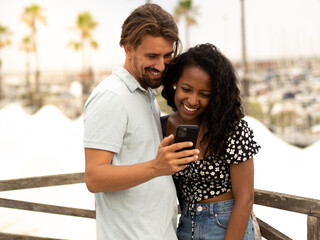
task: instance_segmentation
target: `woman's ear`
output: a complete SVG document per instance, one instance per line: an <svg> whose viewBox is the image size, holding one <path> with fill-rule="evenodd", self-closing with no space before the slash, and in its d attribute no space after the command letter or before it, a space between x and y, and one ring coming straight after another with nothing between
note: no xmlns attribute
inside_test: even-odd
<svg viewBox="0 0 320 240"><path fill-rule="evenodd" d="M175 91L176 89L176 85L178 84L174 83L172 86Z"/></svg>

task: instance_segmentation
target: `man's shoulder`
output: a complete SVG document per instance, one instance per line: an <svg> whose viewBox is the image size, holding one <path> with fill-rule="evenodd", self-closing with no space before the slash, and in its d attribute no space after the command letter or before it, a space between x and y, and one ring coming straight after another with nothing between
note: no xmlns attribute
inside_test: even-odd
<svg viewBox="0 0 320 240"><path fill-rule="evenodd" d="M126 91L128 91L124 83L116 75L112 74L111 74L100 82L93 90L85 104L85 105L87 109L89 105L92 106L92 104L96 105L98 102L99 104L97 105L102 105L107 104L108 106L117 105L121 104L123 96ZM109 104L112 103L114 104Z"/></svg>
<svg viewBox="0 0 320 240"><path fill-rule="evenodd" d="M111 74L100 82L97 87L98 90L108 90L117 92L122 93L127 93L128 91L133 92L138 88L139 88L139 84L131 74L125 69L121 67L114 67Z"/></svg>
<svg viewBox="0 0 320 240"><path fill-rule="evenodd" d="M121 95L128 92L128 89L124 83L119 76L115 75L116 74L111 74L100 82L97 86L95 90L97 92L102 92L104 91L108 92L113 92L114 94Z"/></svg>

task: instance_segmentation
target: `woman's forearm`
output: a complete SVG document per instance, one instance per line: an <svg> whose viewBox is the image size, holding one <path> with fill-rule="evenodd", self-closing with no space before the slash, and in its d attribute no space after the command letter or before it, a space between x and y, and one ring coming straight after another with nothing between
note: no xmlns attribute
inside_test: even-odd
<svg viewBox="0 0 320 240"><path fill-rule="evenodd" d="M227 229L225 237L225 240L229 240L230 239L234 240L239 239L239 240L243 239L244 236L246 231L249 219L251 214L253 203L253 198L238 200L236 200L229 220Z"/></svg>

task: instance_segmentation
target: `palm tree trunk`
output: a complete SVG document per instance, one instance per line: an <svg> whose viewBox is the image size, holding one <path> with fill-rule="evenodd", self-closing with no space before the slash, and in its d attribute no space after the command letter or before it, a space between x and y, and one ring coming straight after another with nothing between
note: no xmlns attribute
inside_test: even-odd
<svg viewBox="0 0 320 240"><path fill-rule="evenodd" d="M190 26L186 20L185 27L185 32L186 34L185 33L186 42L185 40L186 44L186 50L188 50L190 46Z"/></svg>
<svg viewBox="0 0 320 240"><path fill-rule="evenodd" d="M36 30L34 27L32 33L33 39L32 37L33 44L32 42L35 56L35 105L36 109L34 110L38 110L41 108L42 104L41 94L40 83L40 77L39 62L39 58L37 46L36 41Z"/></svg>
<svg viewBox="0 0 320 240"><path fill-rule="evenodd" d="M88 80L88 72L86 68L85 59L85 41L83 38L81 41L82 63L82 72L81 77L82 95L82 103L84 104L87 98L88 92L88 88L87 84Z"/></svg>
<svg viewBox="0 0 320 240"><path fill-rule="evenodd" d="M249 88L248 69L247 57L246 48L246 42L245 23L245 11L244 0L240 0L241 2L241 29L242 49L242 70L243 74L242 79L242 93L244 104L244 106L246 114L250 113L249 94Z"/></svg>
<svg viewBox="0 0 320 240"><path fill-rule="evenodd" d="M4 97L3 90L2 75L2 61L0 58L0 99L1 101Z"/></svg>
<svg viewBox="0 0 320 240"><path fill-rule="evenodd" d="M85 73L86 68L85 64L86 66L85 61L85 48L84 39L81 39L80 47L82 56L82 72Z"/></svg>
<svg viewBox="0 0 320 240"><path fill-rule="evenodd" d="M26 87L26 91L27 105L32 105L32 94L30 82L30 55L29 51L27 51L26 58L26 64L25 62L26 71L25 75L26 81L25 85Z"/></svg>
<svg viewBox="0 0 320 240"><path fill-rule="evenodd" d="M35 52L36 65L35 74L35 102L37 110L39 110L41 108L42 104L41 94L40 85L40 77L39 62L39 58L37 50Z"/></svg>

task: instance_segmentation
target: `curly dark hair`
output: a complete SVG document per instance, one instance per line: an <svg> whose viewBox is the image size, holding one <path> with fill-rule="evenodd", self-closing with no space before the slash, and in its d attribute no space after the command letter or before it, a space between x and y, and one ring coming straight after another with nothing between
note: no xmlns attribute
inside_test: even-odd
<svg viewBox="0 0 320 240"><path fill-rule="evenodd" d="M200 116L199 123L207 130L204 134L200 142L201 146L205 148L204 156L214 153L219 156L226 152L226 142L228 138L237 126L238 122L244 117L240 94L238 77L230 61L221 53L219 49L211 43L201 44L191 48L186 52L177 57L174 61L168 68L164 76L164 86L161 95L167 100L167 104L175 111L178 111L174 101L175 91L173 87L173 83L177 83L186 66L195 66L206 72L211 76L212 88L210 99L207 110Z"/></svg>
<svg viewBox="0 0 320 240"><path fill-rule="evenodd" d="M122 48L126 44L130 44L136 49L140 44L143 37L147 34L156 37L160 36L170 40L174 43L174 57L179 53L181 44L178 34L178 28L173 16L158 5L150 3L145 4L140 6L131 12L131 13L124 22L122 26L121 38L119 43Z"/></svg>

